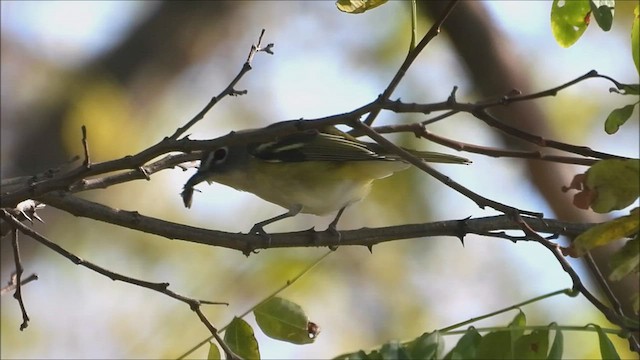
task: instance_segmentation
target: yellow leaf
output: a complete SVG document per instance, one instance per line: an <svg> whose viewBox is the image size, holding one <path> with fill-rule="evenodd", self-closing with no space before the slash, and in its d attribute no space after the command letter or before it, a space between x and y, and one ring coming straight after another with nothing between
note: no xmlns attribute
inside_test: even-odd
<svg viewBox="0 0 640 360"><path fill-rule="evenodd" d="M337 0L336 5L339 10L346 13L357 14L370 10L383 4L389 0Z"/></svg>
<svg viewBox="0 0 640 360"><path fill-rule="evenodd" d="M619 239L629 236L638 232L640 224L640 213L635 208L630 215L621 217L595 226L578 236L570 246L571 255L577 257L581 256L586 252L596 247L602 246Z"/></svg>

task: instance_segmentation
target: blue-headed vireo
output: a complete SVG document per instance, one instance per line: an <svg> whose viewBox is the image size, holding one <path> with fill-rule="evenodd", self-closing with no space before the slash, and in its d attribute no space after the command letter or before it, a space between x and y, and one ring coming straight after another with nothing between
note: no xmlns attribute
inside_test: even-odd
<svg viewBox="0 0 640 360"><path fill-rule="evenodd" d="M373 181L389 176L398 171L406 169L411 165L396 155L391 153L379 144L360 141L334 127L330 127L322 131L310 130L291 134L270 142L245 144L218 148L204 153L197 173L188 180L181 194L186 208L191 206L194 186L203 181L220 183L242 191L250 192L265 200L288 209L286 213L257 223L251 230L252 234L266 235L263 226L302 213L321 215L338 211L328 230L333 231L342 213L346 207L362 199L369 193ZM433 152L406 150L427 162L469 164L469 160L461 157Z"/></svg>

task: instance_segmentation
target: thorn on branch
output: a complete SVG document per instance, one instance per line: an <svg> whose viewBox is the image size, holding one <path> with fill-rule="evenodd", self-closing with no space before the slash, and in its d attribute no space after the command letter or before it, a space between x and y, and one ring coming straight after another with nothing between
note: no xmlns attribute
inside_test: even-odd
<svg viewBox="0 0 640 360"><path fill-rule="evenodd" d="M458 91L458 86L454 86L447 100L447 105L452 106L456 104L457 102L456 97L457 89Z"/></svg>
<svg viewBox="0 0 640 360"><path fill-rule="evenodd" d="M198 300L201 304L212 305L224 305L229 306L229 303L227 302L219 302L204 300Z"/></svg>
<svg viewBox="0 0 640 360"><path fill-rule="evenodd" d="M469 216L463 219L459 220L458 221L458 227L456 237L460 240L463 247L464 247L464 238L468 232L467 220L471 219L471 216Z"/></svg>
<svg viewBox="0 0 640 360"><path fill-rule="evenodd" d="M508 105L511 101L512 97L518 96L522 94L523 93L519 90L514 88L515 89L512 89L507 93L499 100L502 105Z"/></svg>
<svg viewBox="0 0 640 360"><path fill-rule="evenodd" d="M81 125L82 135L82 143L84 151L85 158L83 162L83 166L87 169L91 169L91 163L90 159L88 142L87 137L87 130L85 125Z"/></svg>
<svg viewBox="0 0 640 360"><path fill-rule="evenodd" d="M229 93L230 96L237 96L244 95L248 93L248 90L239 90L231 89L231 91Z"/></svg>

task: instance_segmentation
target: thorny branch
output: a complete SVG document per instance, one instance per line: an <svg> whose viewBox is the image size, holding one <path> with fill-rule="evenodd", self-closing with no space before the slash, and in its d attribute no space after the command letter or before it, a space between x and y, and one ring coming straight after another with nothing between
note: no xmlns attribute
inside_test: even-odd
<svg viewBox="0 0 640 360"><path fill-rule="evenodd" d="M231 358L238 358L219 337L215 328L202 313L200 308L202 304L221 304L228 305L227 303L193 299L179 294L169 289L169 283L160 283L150 282L120 274L85 260L70 252L29 227L23 224L4 209L0 209L0 217L4 220L12 224L15 229L14 234L19 231L32 238L77 265L83 266L115 281L120 281L159 292L189 305L190 309L196 313L200 319L211 332L213 336L220 340L220 344L227 354ZM23 314L23 323L20 327L22 331L27 325L29 319L24 308L20 294L20 276L23 270L19 260L19 253L16 245L14 245L14 257L16 257L16 272L17 276L16 295L13 296L19 301ZM14 239L17 239L17 235L14 235Z"/></svg>
<svg viewBox="0 0 640 360"><path fill-rule="evenodd" d="M437 19L423 38L413 49L410 49L405 59L393 78L383 93L379 96L378 101L384 101L388 100L403 78L410 67L418 56L435 37L440 33L442 25L450 15L457 4L459 0L453 0L448 3L446 8L443 12ZM370 126L378 115L381 109L373 109L364 121L364 124Z"/></svg>
<svg viewBox="0 0 640 360"><path fill-rule="evenodd" d="M168 239L182 240L196 243L233 249L241 251L272 248L335 246L359 245L369 247L384 242L402 239L410 239L434 236L450 236L461 238L468 234L484 234L489 231L515 229L521 228L517 223L505 216L501 216L418 224L409 224L380 228L341 231L341 236L339 240L331 234L323 231L317 232L311 230L277 234L270 234L271 242L268 247L261 236L248 234L231 233L215 230L210 230L167 221L143 215L137 212L116 209L65 193L53 193L46 196L47 203L52 206L75 216L89 218L164 237ZM595 224L576 224L547 219L524 217L525 221L536 231L573 237L585 231Z"/></svg>
<svg viewBox="0 0 640 360"><path fill-rule="evenodd" d="M496 157L506 156L584 165L590 165L601 159L623 157L540 137L515 128L489 114L486 109L520 101L527 101L555 95L562 90L590 78L602 78L612 82L620 90L626 85L592 71L557 87L536 93L522 95L516 90L501 98L469 104L457 103L454 90L447 101L429 104L410 104L389 99L413 62L431 40L437 36L441 26L455 6L456 1L451 1L445 12L441 15L415 49L410 50L396 74L382 94L374 101L350 112L317 119L284 121L261 129L230 134L211 140L197 141L181 136L200 120L224 97L244 94L247 90L238 90L234 88L246 73L252 69L251 62L258 52L272 53L273 43L262 47L263 30L236 77L195 116L170 136L132 156L105 162L91 164L86 128L82 126L82 142L85 156L82 164L69 170L50 171L27 178L3 180L0 204L3 208L0 217L14 228L33 238L71 261L108 277L157 291L188 304L218 341L229 358L237 358L220 337L216 329L201 312L200 305L209 302L184 297L168 289L169 283L154 283L128 277L111 271L86 261L69 252L23 224L9 210L26 199L36 199L66 212L170 238L236 249L245 252L265 247L256 235L231 234L213 230L207 230L147 217L134 211L117 210L73 196L72 193L105 187L138 179L148 179L157 172L199 159L201 151L222 146L269 140L302 130L320 129L330 125L344 124L352 127L355 133L365 134L453 189L466 196L482 208L488 206L503 212L506 216L449 221L427 224L404 225L379 229L364 229L341 232L340 245L361 245L370 247L381 242L409 238L447 235L462 238L467 234L484 234L513 241L526 240L537 241L550 250L573 281L573 288L582 294L611 321L624 328L624 323L620 313L612 310L602 303L588 290L554 243L539 235L539 231L559 235L575 236L588 228L593 224L570 224L542 218L542 213L520 210L484 197L468 189L442 174L382 137L380 133L387 132L410 131L419 136L459 150ZM543 154L537 151L530 152L493 149L442 138L426 130L426 126L461 112L471 114L488 125L516 138L544 147L554 148L584 157L573 157ZM331 246L336 244L335 236L321 232L305 231L271 235L270 247ZM439 111L447 113L418 124L378 128L369 127L383 109L397 113L429 113ZM29 320L20 297L21 275L22 271L17 244L17 231L13 229L16 266L16 295L23 313L23 328ZM517 228L524 232L524 237L502 236L497 231ZM359 119L366 115L364 122Z"/></svg>
<svg viewBox="0 0 640 360"><path fill-rule="evenodd" d="M270 42L264 49L261 45L265 30L263 29L259 37L257 44L253 45L252 46L246 61L237 75L221 93L211 99L209 103L193 118L182 127L178 128L174 134L169 137L169 139L176 140L190 128L199 121L202 120L208 111L214 106L223 98L228 95L233 96L242 95L248 92L245 90L239 91L234 88L236 85L245 74L252 69L251 63L256 53L261 52L265 52L273 55L272 49L274 45Z"/></svg>

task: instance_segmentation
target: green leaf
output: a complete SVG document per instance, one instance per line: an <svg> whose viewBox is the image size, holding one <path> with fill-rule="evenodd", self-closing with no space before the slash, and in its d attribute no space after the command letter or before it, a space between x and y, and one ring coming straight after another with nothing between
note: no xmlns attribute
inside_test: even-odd
<svg viewBox="0 0 640 360"><path fill-rule="evenodd" d="M548 360L558 360L562 359L564 345L563 342L563 336L562 332L555 322L548 327L554 329L555 335L553 343L547 357Z"/></svg>
<svg viewBox="0 0 640 360"><path fill-rule="evenodd" d="M632 25L631 34L631 39L632 57L638 73L640 74L640 5L636 5L634 12L634 20Z"/></svg>
<svg viewBox="0 0 640 360"><path fill-rule="evenodd" d="M571 250L570 255L574 257L579 257L583 255L588 251L594 248L605 245L638 232L640 225L640 215L634 210L630 215L617 218L613 220L596 225L578 236L573 242L570 247Z"/></svg>
<svg viewBox="0 0 640 360"><path fill-rule="evenodd" d="M631 299L631 303L635 314L639 314L640 312L640 294L638 293L636 293L632 295Z"/></svg>
<svg viewBox="0 0 640 360"><path fill-rule="evenodd" d="M220 352L216 344L210 342L209 345L210 345L207 357L207 360L218 360L222 359L221 356Z"/></svg>
<svg viewBox="0 0 640 360"><path fill-rule="evenodd" d="M619 281L627 275L633 272L638 273L640 264L640 239L637 234L634 239L627 241L624 246L611 256L609 263L612 270L611 274L609 275L609 279L613 281Z"/></svg>
<svg viewBox="0 0 640 360"><path fill-rule="evenodd" d="M612 134L616 133L621 126L630 118L634 110L635 104L631 104L623 107L615 109L610 113L605 122L605 130L607 134Z"/></svg>
<svg viewBox="0 0 640 360"><path fill-rule="evenodd" d="M385 344L382 346L379 352L382 360L386 360L411 359L406 350L399 342L394 341ZM426 357L425 360L429 360Z"/></svg>
<svg viewBox="0 0 640 360"><path fill-rule="evenodd" d="M609 360L619 360L620 358L615 348L605 332L604 332L600 326L594 324L590 324L596 328L598 335L600 348L601 358Z"/></svg>
<svg viewBox="0 0 640 360"><path fill-rule="evenodd" d="M344 354L333 359L337 360L388 360L407 359L411 359L408 353L406 348L402 346L399 342L395 341L384 344L379 350L374 350L369 353L367 353L362 350L354 353Z"/></svg>
<svg viewBox="0 0 640 360"><path fill-rule="evenodd" d="M593 15L598 25L602 30L607 31L611 29L613 21L615 1L613 0L591 0L590 5Z"/></svg>
<svg viewBox="0 0 640 360"><path fill-rule="evenodd" d="M518 313L514 318L508 326L511 332L511 339L512 345L519 338L524 334L524 329L521 329L526 326L526 316L520 309Z"/></svg>
<svg viewBox="0 0 640 360"><path fill-rule="evenodd" d="M389 0L337 0L336 5L339 10L346 13L355 14L359 14L377 7L387 2Z"/></svg>
<svg viewBox="0 0 640 360"><path fill-rule="evenodd" d="M411 359L439 359L444 347L444 341L439 331L435 331L431 333L425 333L416 339L405 345L406 350Z"/></svg>
<svg viewBox="0 0 640 360"><path fill-rule="evenodd" d="M546 359L549 343L549 337L548 339L549 332L545 328L544 330L535 330L528 334L523 336L516 340L514 347L514 358L523 360L534 359Z"/></svg>
<svg viewBox="0 0 640 360"><path fill-rule="evenodd" d="M566 48L574 44L582 35L586 29L589 23L590 13L591 9L589 0L554 0L552 5L551 14L551 29L554 37L559 45Z"/></svg>
<svg viewBox="0 0 640 360"><path fill-rule="evenodd" d="M257 306L254 311L254 315L257 323L261 330L268 336L275 339L285 341L296 344L306 344L313 343L315 339L315 335L311 337L309 331L310 323L307 316L299 305L288 300L278 297L273 297Z"/></svg>
<svg viewBox="0 0 640 360"><path fill-rule="evenodd" d="M472 359L476 358L476 354L477 348L482 338L482 337L475 328L471 326L460 339L454 347L444 358L444 360Z"/></svg>
<svg viewBox="0 0 640 360"><path fill-rule="evenodd" d="M477 359L512 359L513 357L511 348L512 344L510 331L500 330L502 331L492 332L482 337L477 349L476 356Z"/></svg>
<svg viewBox="0 0 640 360"><path fill-rule="evenodd" d="M225 330L224 341L234 353L245 359L260 359L260 355L257 341L254 335L253 329L251 327L247 322L240 318L234 316L234 318Z"/></svg>
<svg viewBox="0 0 640 360"><path fill-rule="evenodd" d="M376 359L376 360L381 358L380 356L376 351L376 356L369 356L362 350L359 351L354 353L344 354L334 358L334 360L371 360Z"/></svg>
<svg viewBox="0 0 640 360"><path fill-rule="evenodd" d="M602 160L593 165L586 173L585 185L590 189L595 190L597 194L594 200L591 204L591 208L596 212L601 213L606 213L615 210L620 210L630 205L637 199L640 194L640 160L636 159L622 160L613 159L609 160Z"/></svg>

